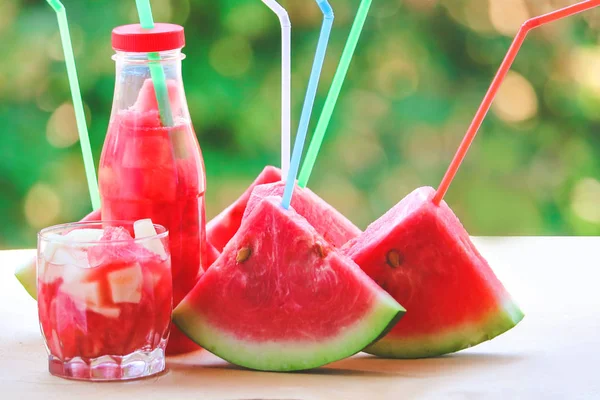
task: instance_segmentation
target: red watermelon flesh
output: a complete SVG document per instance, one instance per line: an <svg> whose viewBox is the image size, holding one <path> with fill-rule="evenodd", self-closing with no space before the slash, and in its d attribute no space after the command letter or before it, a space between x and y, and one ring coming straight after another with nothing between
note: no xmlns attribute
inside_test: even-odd
<svg viewBox="0 0 600 400"><path fill-rule="evenodd" d="M280 169L272 166L266 166L256 179L238 199L209 222L206 227L206 233L208 242L214 246L217 251L221 252L225 246L239 229L246 206L254 187L262 184L275 182L282 179Z"/></svg>
<svg viewBox="0 0 600 400"><path fill-rule="evenodd" d="M343 253L350 257L374 280L408 310L406 316L381 340L365 350L376 355L398 358L416 358L434 356L457 351L493 338L512 328L523 318L523 314L471 241L468 234L458 219L445 202L436 207L433 203L434 189L428 187L415 190L384 215L368 227L362 235L348 243L344 248Z"/></svg>
<svg viewBox="0 0 600 400"><path fill-rule="evenodd" d="M282 371L314 368L355 354L382 335L404 312L403 308L361 271L359 267L327 243L306 220L291 209L286 211L280 206L281 198L269 197L262 200L243 221L241 227L214 264L206 272L195 287L174 311L173 320L178 327L202 347L231 362L251 369Z"/></svg>
<svg viewBox="0 0 600 400"><path fill-rule="evenodd" d="M350 240L358 236L363 232L342 214L324 200L309 189L296 186L292 198L291 205L297 213L303 216L328 243L337 248L341 247ZM285 188L285 182L277 182L269 184L259 185L255 187L249 200L246 208L245 215L249 215L255 207L264 198L271 196L283 196Z"/></svg>

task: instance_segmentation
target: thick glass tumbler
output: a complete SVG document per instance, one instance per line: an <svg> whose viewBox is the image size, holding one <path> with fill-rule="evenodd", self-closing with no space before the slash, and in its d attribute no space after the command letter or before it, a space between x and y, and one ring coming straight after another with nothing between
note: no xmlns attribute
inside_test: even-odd
<svg viewBox="0 0 600 400"><path fill-rule="evenodd" d="M165 369L165 350L169 334L172 305L171 263L167 229L143 220L141 236L139 222L106 222L65 224L44 229L38 234L38 309L40 324L49 356L49 369L52 374L67 378L87 380L126 380L152 375Z"/></svg>

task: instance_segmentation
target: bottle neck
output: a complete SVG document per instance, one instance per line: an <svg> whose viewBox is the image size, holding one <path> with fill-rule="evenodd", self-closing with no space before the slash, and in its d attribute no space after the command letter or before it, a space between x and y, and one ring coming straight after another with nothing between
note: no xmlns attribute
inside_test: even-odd
<svg viewBox="0 0 600 400"><path fill-rule="evenodd" d="M175 50L164 51L156 53L138 52L130 52L116 51L112 58L116 61L118 66L121 63L131 65L150 64L149 58L150 54L159 55L162 64L176 64L180 66L183 59L185 59L185 56L180 49L173 49Z"/></svg>
<svg viewBox="0 0 600 400"><path fill-rule="evenodd" d="M142 114L155 113L159 112L155 94L153 79L158 79L154 65L158 64L162 67L169 95L169 102L171 107L172 120L176 122L183 120L187 122L190 118L185 95L181 71L182 60L186 57L179 49L157 53L135 53L117 51L113 58L116 63L116 76L113 112L138 112ZM156 54L160 55L160 61L151 60Z"/></svg>

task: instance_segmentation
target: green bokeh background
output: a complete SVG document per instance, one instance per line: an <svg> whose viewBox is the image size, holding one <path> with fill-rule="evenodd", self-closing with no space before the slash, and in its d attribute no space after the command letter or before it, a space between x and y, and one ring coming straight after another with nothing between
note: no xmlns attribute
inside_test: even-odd
<svg viewBox="0 0 600 400"><path fill-rule="evenodd" d="M573 1L525 0L375 0L309 187L363 228L416 187L426 185L437 186L522 20L575 2ZM446 199L472 235L600 235L600 10L592 11L535 31L529 36ZM156 21L184 24L187 38L184 78L189 105L205 159L208 180L207 215L214 216L241 193L266 164L279 165L280 33L277 18L258 0L152 0ZM91 211L55 15L43 0L0 0L0 244L0 248L35 247L35 231L46 225L77 220ZM62 0L68 11L95 159L99 159L112 103L114 80L110 32L117 25L137 22L134 0ZM322 19L316 3L310 0L282 0L293 22L293 127L297 124ZM337 16L310 131L319 115L360 0L330 0Z"/></svg>

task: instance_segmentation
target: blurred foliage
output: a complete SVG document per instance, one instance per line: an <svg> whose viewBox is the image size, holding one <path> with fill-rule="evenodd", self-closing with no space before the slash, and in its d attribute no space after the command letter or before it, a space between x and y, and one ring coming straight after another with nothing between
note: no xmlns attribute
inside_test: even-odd
<svg viewBox="0 0 600 400"><path fill-rule="evenodd" d="M524 19L576 2L572 0L375 0L310 185L312 189L363 228L417 186L438 184L516 31ZM600 11L596 10L538 29L529 36L446 199L472 235L600 234ZM240 194L266 164L279 165L280 35L277 18L258 0L152 0L156 20L184 24L187 38L184 78L193 121L204 153L208 178L207 214L213 216ZM55 16L44 0L0 0L0 182L0 248L34 247L36 230L50 224L77 220L88 212L90 207ZM111 108L114 80L110 32L117 25L137 22L134 0L62 0L68 11L95 159L99 159ZM311 0L283 0L293 22L293 108L295 124L300 112L321 21L317 5ZM337 16L313 118L314 127L360 0L330 0Z"/></svg>

